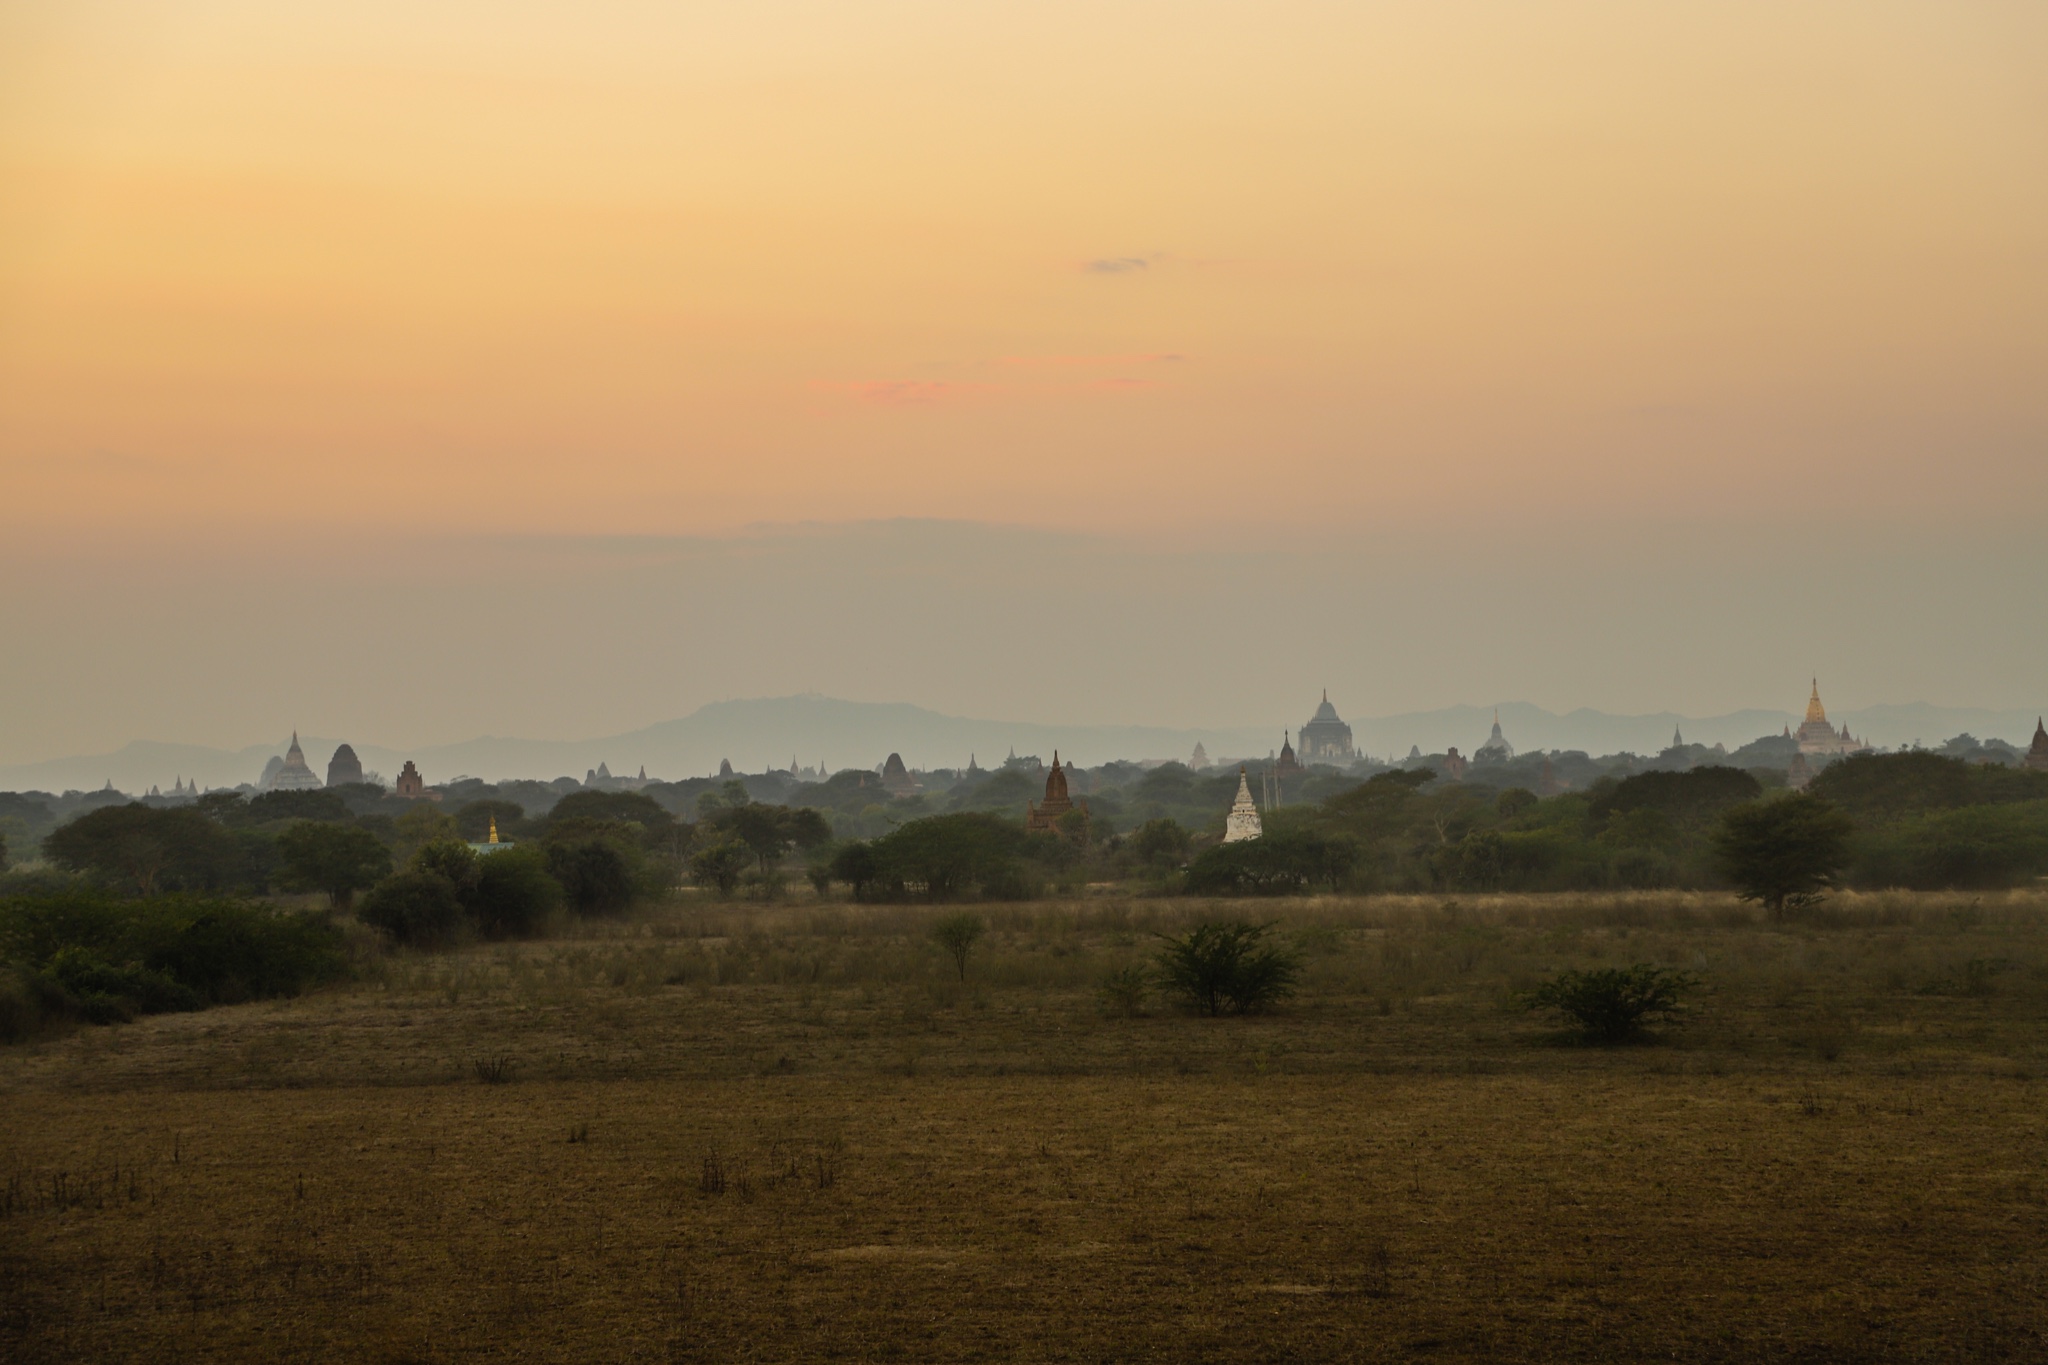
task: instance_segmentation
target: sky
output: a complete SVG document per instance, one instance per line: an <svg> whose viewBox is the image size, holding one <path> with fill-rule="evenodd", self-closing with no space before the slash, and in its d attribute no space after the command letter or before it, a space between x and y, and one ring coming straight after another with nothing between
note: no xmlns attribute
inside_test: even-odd
<svg viewBox="0 0 2048 1365"><path fill-rule="evenodd" d="M1043 721L1259 725L1331 681L1362 715L1510 698L1626 711L1796 708L1808 675L1832 671L1845 701L2033 707L2048 689L2036 600L2048 559L2048 10L2036 3L1090 3L244 3L239 0L15 0L0 9L0 663L0 762L143 738L246 744L293 722L400 743L617 732L729 696L819 692Z"/></svg>

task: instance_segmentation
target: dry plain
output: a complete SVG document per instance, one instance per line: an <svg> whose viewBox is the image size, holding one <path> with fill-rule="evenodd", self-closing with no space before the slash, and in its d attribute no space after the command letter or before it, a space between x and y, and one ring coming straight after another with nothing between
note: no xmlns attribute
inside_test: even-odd
<svg viewBox="0 0 2048 1365"><path fill-rule="evenodd" d="M818 904L665 906L530 942L414 956L362 948L355 980L302 998L86 1030L0 1052L0 1355L11 1361L458 1360L2022 1360L2048 1357L2048 895L1844 897L1788 925L1713 896L1313 900L1243 905L1104 898L995 907L963 982L926 936L936 909ZM1196 1019L1154 999L1135 1015L1105 1005L1097 986L1111 967L1146 959L1157 933L1223 913L1275 920L1306 962L1299 996L1268 1017ZM1636 962L1670 965L1698 977L1692 1018L1655 1044L1605 1050L1572 1045L1515 997L1559 968Z"/></svg>

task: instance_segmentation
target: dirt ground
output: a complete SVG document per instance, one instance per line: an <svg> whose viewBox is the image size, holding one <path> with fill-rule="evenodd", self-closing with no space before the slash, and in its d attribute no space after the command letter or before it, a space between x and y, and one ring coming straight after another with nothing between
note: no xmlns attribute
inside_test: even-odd
<svg viewBox="0 0 2048 1365"><path fill-rule="evenodd" d="M1678 896L1661 900L1327 901L1236 907L1121 902L999 907L962 983L924 936L932 912L831 907L673 907L541 942L422 957L367 954L359 981L309 997L83 1031L0 1053L0 1353L11 1360L502 1360L2048 1360L2048 906L2041 898L1846 898L1807 923L1765 925L1731 903ZM1135 1017L1106 1009L1095 988L1105 970L1149 953L1152 932L1220 911L1272 918L1307 961L1301 994L1270 1017L1195 1019L1154 1001ZM1675 964L1700 979L1693 1019L1655 1045L1602 1050L1569 1045L1516 998L1549 970L1623 960Z"/></svg>

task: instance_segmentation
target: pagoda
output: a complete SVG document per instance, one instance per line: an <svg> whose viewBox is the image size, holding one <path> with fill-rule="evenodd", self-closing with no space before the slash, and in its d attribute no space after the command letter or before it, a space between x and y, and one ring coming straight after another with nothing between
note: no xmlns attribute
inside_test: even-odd
<svg viewBox="0 0 2048 1365"><path fill-rule="evenodd" d="M1506 763L1514 758L1514 749L1504 738L1496 707L1490 738L1472 754L1471 761L1478 763Z"/></svg>
<svg viewBox="0 0 2048 1365"><path fill-rule="evenodd" d="M1085 800L1077 806L1069 794L1067 775L1055 750L1053 762L1048 772L1043 802L1028 802L1025 826L1027 833L1057 833L1059 819L1070 811L1079 809L1086 818L1087 810Z"/></svg>
<svg viewBox="0 0 2048 1365"><path fill-rule="evenodd" d="M1299 730L1300 758L1304 764L1325 763L1347 763L1356 757L1351 727L1343 722L1331 704L1325 688L1321 702L1310 721Z"/></svg>
<svg viewBox="0 0 2048 1365"><path fill-rule="evenodd" d="M312 771L307 763L295 731L291 743L282 764L264 785L270 791L315 790L325 786L319 776Z"/></svg>
<svg viewBox="0 0 2048 1365"><path fill-rule="evenodd" d="M2044 728L2042 719L2037 716L2037 728L2028 752L2023 761L2024 766L2030 770L2048 772L2048 728Z"/></svg>
<svg viewBox="0 0 2048 1365"><path fill-rule="evenodd" d="M1832 756L1845 755L1865 751L1869 746L1854 739L1845 723L1838 732L1828 720L1817 690L1817 678L1815 678L1803 723L1794 734L1802 754Z"/></svg>
<svg viewBox="0 0 2048 1365"><path fill-rule="evenodd" d="M1249 790L1246 768L1240 764L1240 786L1233 805L1227 816L1223 842L1227 843L1258 839L1262 834L1261 818Z"/></svg>

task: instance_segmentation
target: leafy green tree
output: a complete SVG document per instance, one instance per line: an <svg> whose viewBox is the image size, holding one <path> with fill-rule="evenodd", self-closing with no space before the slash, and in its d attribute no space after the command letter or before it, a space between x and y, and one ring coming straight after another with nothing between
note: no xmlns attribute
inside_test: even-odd
<svg viewBox="0 0 2048 1365"><path fill-rule="evenodd" d="M1888 821L1932 810L1959 807L1976 803L1972 767L1961 759L1921 750L1892 754L1864 754L1848 756L1826 766L1815 777L1807 793L1830 801L1859 818Z"/></svg>
<svg viewBox="0 0 2048 1365"><path fill-rule="evenodd" d="M1192 845L1191 834L1178 822L1168 816L1145 821L1129 837L1130 847L1143 863L1156 869L1177 867L1187 859Z"/></svg>
<svg viewBox="0 0 2048 1365"><path fill-rule="evenodd" d="M237 841L225 829L193 808L154 809L135 803L96 809L55 830L43 840L44 855L61 867L114 877L145 897L163 890L210 890L230 884L239 861Z"/></svg>
<svg viewBox="0 0 2048 1365"><path fill-rule="evenodd" d="M737 887L740 879L753 859L752 851L740 840L732 838L718 838L704 845L693 854L690 861L691 875L699 886L712 886L721 895L729 896Z"/></svg>
<svg viewBox="0 0 2048 1365"><path fill-rule="evenodd" d="M1011 891L1025 880L1019 857L1026 838L1019 827L992 815L966 812L934 816L909 822L874 843L875 849L902 884L922 887L926 900L947 901L973 890L985 893Z"/></svg>
<svg viewBox="0 0 2048 1365"><path fill-rule="evenodd" d="M373 886L392 869L389 850L370 832L352 825L307 821L295 822L276 837L283 860L285 884L293 889L326 892L333 908L348 908L356 892Z"/></svg>
<svg viewBox="0 0 2048 1365"><path fill-rule="evenodd" d="M1538 804L1539 799L1534 792L1522 787L1513 787L1502 791L1496 799L1496 810L1503 819L1511 820Z"/></svg>
<svg viewBox="0 0 2048 1365"><path fill-rule="evenodd" d="M823 815L815 809L754 803L742 805L729 805L707 814L700 827L740 841L754 854L760 869L764 873L789 850L809 851L830 842L831 830Z"/></svg>
<svg viewBox="0 0 2048 1365"><path fill-rule="evenodd" d="M579 913L604 913L622 910L631 904L640 884L636 867L629 854L612 841L599 838L568 842L549 841L544 847L547 871L562 888L567 904Z"/></svg>
<svg viewBox="0 0 2048 1365"><path fill-rule="evenodd" d="M1683 771L1656 771L1634 775L1610 787L1601 787L1594 795L1589 812L1595 821L1607 820L1616 812L1629 812L1645 808L1657 810L1676 826L1702 830L1729 807L1757 799L1763 793L1759 781L1747 771L1730 767L1709 765Z"/></svg>
<svg viewBox="0 0 2048 1365"><path fill-rule="evenodd" d="M1934 810L1860 833L1853 842L1855 880L1865 885L1910 887L1915 889L1996 888L2022 884L2048 874L2048 800L2021 803L1973 805L1947 810Z"/></svg>
<svg viewBox="0 0 2048 1365"><path fill-rule="evenodd" d="M1356 862L1357 848L1347 840L1331 838L1309 829L1276 829L1257 839L1214 845L1204 850L1188 865L1187 888L1198 895L1293 895L1315 885L1336 885L1346 878Z"/></svg>
<svg viewBox="0 0 2048 1365"><path fill-rule="evenodd" d="M1726 811L1712 837L1715 850L1730 881L1737 887L1743 899L1760 901L1774 917L1815 902L1838 878L1848 862L1853 823L1845 813L1821 797L1800 793L1736 806Z"/></svg>
<svg viewBox="0 0 2048 1365"><path fill-rule="evenodd" d="M958 978L964 982L965 964L973 947L985 933L986 925L980 916L968 911L947 916L935 922L931 930L931 937L955 962Z"/></svg>
<svg viewBox="0 0 2048 1365"><path fill-rule="evenodd" d="M1569 1018L1586 1041L1612 1045L1640 1037L1649 1024L1674 1019L1680 1011L1682 996L1695 984L1689 976L1643 963L1629 967L1564 972L1525 997L1527 1008L1553 1010Z"/></svg>
<svg viewBox="0 0 2048 1365"><path fill-rule="evenodd" d="M477 859L477 884L468 904L480 932L487 938L521 937L537 931L546 918L562 901L562 889L548 874L543 853L535 847L524 845Z"/></svg>
<svg viewBox="0 0 2048 1365"><path fill-rule="evenodd" d="M455 819L431 802L422 800L414 802L394 823L395 841L393 852L399 862L409 862L419 850L430 844L461 841Z"/></svg>
<svg viewBox="0 0 2048 1365"><path fill-rule="evenodd" d="M697 802L697 812L700 822L724 810L743 807L752 803L752 799L743 782L733 779L727 781L719 788L700 793Z"/></svg>
<svg viewBox="0 0 2048 1365"><path fill-rule="evenodd" d="M343 822L353 818L344 799L334 791L320 790L294 790L259 793L238 809L230 808L234 815L233 823L248 825L263 825L295 820Z"/></svg>
<svg viewBox="0 0 2048 1365"><path fill-rule="evenodd" d="M892 884L890 869L881 854L869 842L854 842L844 846L836 852L829 865L830 877L846 884L859 902L894 898L888 892L901 893L900 880Z"/></svg>
<svg viewBox="0 0 2048 1365"><path fill-rule="evenodd" d="M1299 967L1294 955L1264 940L1273 925L1236 921L1204 923L1179 938L1166 937L1158 959L1161 983L1197 1011L1214 1017L1228 1010L1239 1014L1266 1010L1292 994Z"/></svg>
<svg viewBox="0 0 2048 1365"><path fill-rule="evenodd" d="M408 869L382 881L363 898L356 911L358 918L396 942L422 946L441 945L460 936L468 917L454 885L445 877L430 871Z"/></svg>

